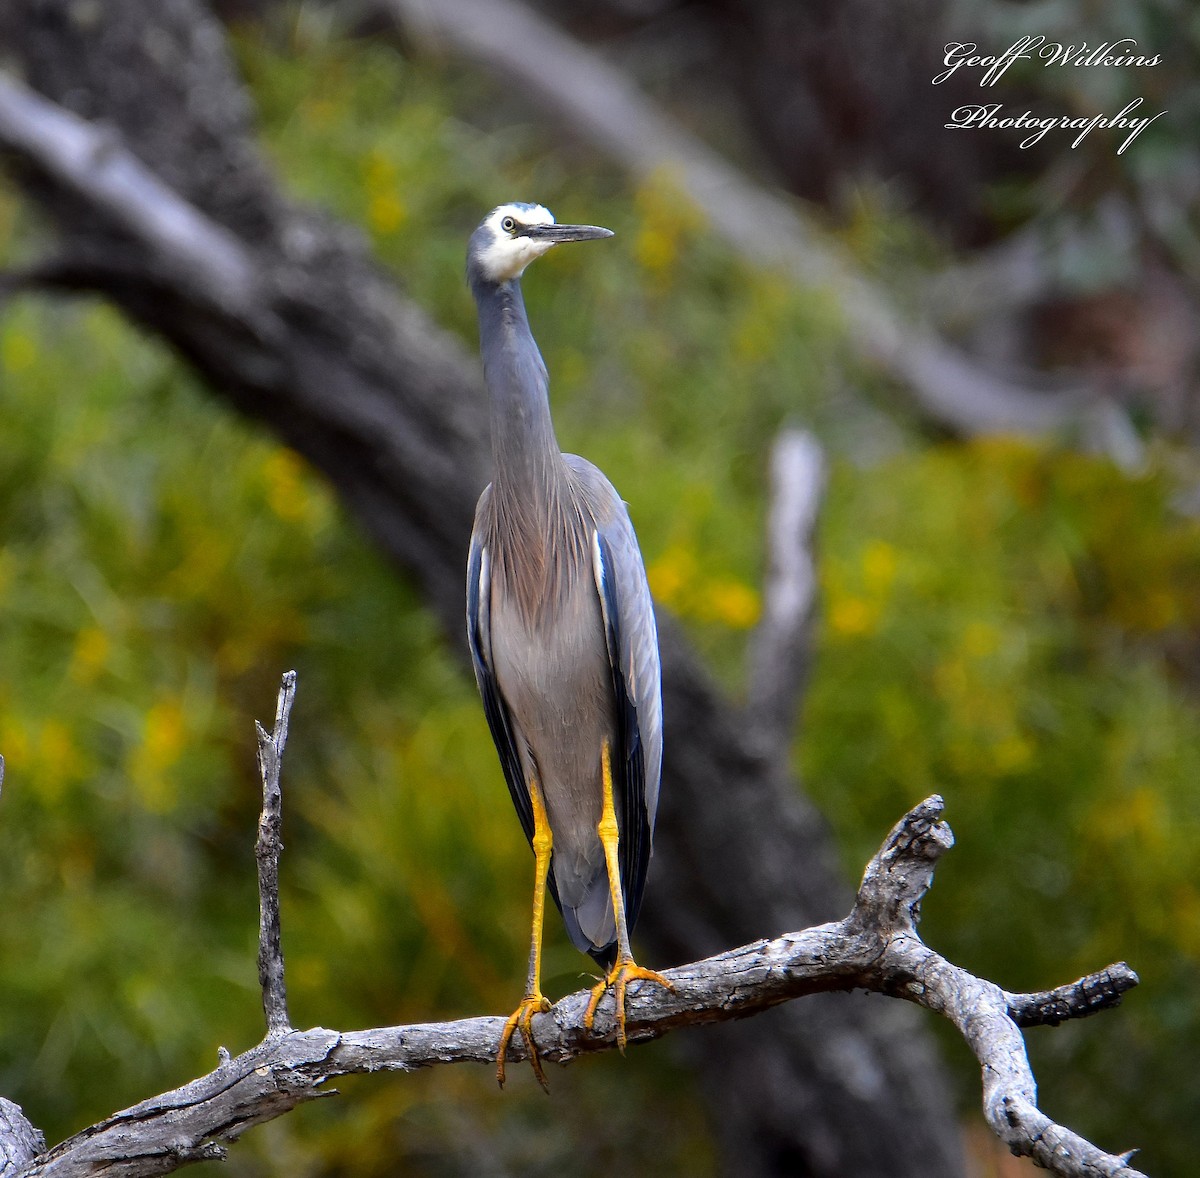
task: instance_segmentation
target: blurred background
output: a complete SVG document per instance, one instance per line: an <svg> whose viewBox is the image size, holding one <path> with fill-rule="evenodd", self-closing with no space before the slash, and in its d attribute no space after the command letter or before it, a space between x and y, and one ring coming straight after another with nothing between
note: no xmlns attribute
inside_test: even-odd
<svg viewBox="0 0 1200 1178"><path fill-rule="evenodd" d="M351 226L409 296L473 349L475 312L462 280L465 237L488 208L514 197L617 231L613 243L552 255L524 283L531 320L548 365L559 441L600 464L629 501L660 607L677 617L725 693L737 701L761 604L768 452L781 426L798 422L821 438L831 466L816 546L821 598L792 757L803 787L828 819L849 881L906 808L937 790L958 840L925 905L923 936L950 959L1012 990L1047 988L1124 958L1143 980L1116 1013L1027 1036L1045 1111L1113 1151L1138 1146L1148 1173L1185 1176L1200 1148L1196 967L1200 964L1200 406L1198 397L1200 13L1186 0L1068 2L610 0L543 4L544 16L639 85L669 117L788 204L899 316L1032 387L1067 380L1107 406L1109 428L1023 433L949 427L860 345L854 322L821 290L744 256L670 168L633 175L502 76L372 4L228 0L216 9L267 159L284 193ZM11 289L0 305L0 846L0 1087L54 1141L118 1108L199 1074L260 1038L253 842L258 803L252 719L270 720L281 671L296 667L300 686L285 767L284 940L294 1023L350 1028L511 1010L524 976L531 868L460 645L350 519L324 476L217 400L185 359L101 298ZM439 1068L424 1076L339 1082L343 1094L255 1130L234 1148L227 1173L249 1175L734 1173L681 1047L669 1040L552 1071L549 1100L523 1072L500 1098L490 1069ZM933 87L947 40L997 52L1028 32L1091 45L1128 36L1163 60L1156 68L1015 69L981 99L976 76ZM1135 96L1163 115L1120 156L1116 132L1094 132L1075 150L1066 131L1021 151L1012 132L943 130L953 106L985 100L1050 114L1114 113ZM987 1143L974 1060L936 1026L973 1174L1032 1173ZM52 252L57 233L12 170L0 183L0 260L14 271ZM586 966L555 921L547 926L546 992L579 989ZM20 55L0 47L0 68L22 76Z"/></svg>

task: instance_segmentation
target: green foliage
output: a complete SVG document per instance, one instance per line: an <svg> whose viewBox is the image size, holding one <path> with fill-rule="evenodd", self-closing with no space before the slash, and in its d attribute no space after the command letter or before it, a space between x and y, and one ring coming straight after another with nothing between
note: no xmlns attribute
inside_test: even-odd
<svg viewBox="0 0 1200 1178"><path fill-rule="evenodd" d="M1047 988L1116 960L1129 959L1144 981L1121 1012L1094 1024L1035 1035L1035 1061L1050 1110L1112 1147L1145 1146L1150 1173L1185 1172L1193 1146L1183 1129L1197 1090L1187 1058L1200 1046L1200 1025L1183 997L1200 963L1200 725L1193 685L1180 685L1173 663L1194 651L1200 614L1200 523L1172 510L1173 479L1159 469L1131 479L1100 459L998 439L970 446L940 447L862 473L841 471L832 491L822 533L824 611L818 669L806 704L802 757L810 786L842 835L851 869L864 862L890 819L928 792L942 792L959 845L943 866L925 908L924 934L941 952L1014 991Z"/></svg>
<svg viewBox="0 0 1200 1178"><path fill-rule="evenodd" d="M0 608L0 750L6 757L0 887L15 918L0 923L0 1087L54 1137L213 1065L218 1041L238 1051L259 1037L252 840L258 804L251 717L269 719L281 670L297 667L300 687L285 768L284 928L293 1014L298 1024L365 1025L511 1009L523 978L530 866L468 673L410 591L365 546L315 473L223 411L177 362L100 306L21 301L0 318ZM1048 1108L1112 1147L1145 1144L1155 1173L1187 1173L1196 1083L1181 1068L1200 1036L1189 995L1200 949L1196 703L1179 670L1196 648L1200 535L1170 508L1175 486L1165 457L1137 479L1079 455L1000 442L915 449L868 468L838 463L821 536L824 615L800 753L809 786L832 817L854 871L906 806L938 789L959 838L927 906L931 944L1013 989L1046 985L1125 956L1146 980L1118 1015L1040 1036L1035 1046ZM284 48L239 43L269 149L293 193L361 226L379 255L438 319L474 339L474 312L461 280L464 239L483 211L506 198L538 198L565 218L612 225L615 241L556 252L529 274L526 297L549 368L560 441L598 461L630 500L657 595L684 619L727 683L735 685L757 600L765 453L784 418L806 419L839 451L862 425L829 390L856 374L828 307L730 259L664 174L638 190L486 112L479 78L406 62L381 45L336 42L301 20ZM233 1155L237 1175L483 1171L495 1156L520 1173L713 1172L712 1148L687 1077L670 1043L555 1073L549 1102L521 1076L500 1099L483 1068L343 1085L351 1094L252 1133ZM868 206L853 231L863 252L888 258L925 249L922 237ZM551 923L545 985L552 995L577 987L586 964ZM12 197L0 196L0 254L26 249L31 230ZM977 1080L964 1067L964 1103L973 1117Z"/></svg>

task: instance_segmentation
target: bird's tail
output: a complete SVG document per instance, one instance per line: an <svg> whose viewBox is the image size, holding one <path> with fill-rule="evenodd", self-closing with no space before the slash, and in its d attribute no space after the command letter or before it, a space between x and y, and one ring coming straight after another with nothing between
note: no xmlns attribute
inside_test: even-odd
<svg viewBox="0 0 1200 1178"><path fill-rule="evenodd" d="M601 872L599 876L588 888L580 903L574 906L563 905L562 910L565 925L571 941L580 951L588 953L607 970L616 959L617 934L614 914L608 888L607 872Z"/></svg>

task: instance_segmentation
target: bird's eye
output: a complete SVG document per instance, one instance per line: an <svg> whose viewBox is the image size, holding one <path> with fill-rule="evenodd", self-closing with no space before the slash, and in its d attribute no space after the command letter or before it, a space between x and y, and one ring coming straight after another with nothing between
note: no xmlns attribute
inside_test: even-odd
<svg viewBox="0 0 1200 1178"><path fill-rule="evenodd" d="M511 233L516 229L516 222L514 218L510 216L507 216L502 219L501 226L505 232Z"/></svg>

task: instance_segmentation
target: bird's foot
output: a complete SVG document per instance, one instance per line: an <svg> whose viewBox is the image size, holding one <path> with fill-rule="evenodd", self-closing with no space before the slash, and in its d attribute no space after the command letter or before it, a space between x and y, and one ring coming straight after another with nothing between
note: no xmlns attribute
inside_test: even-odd
<svg viewBox="0 0 1200 1178"><path fill-rule="evenodd" d="M610 987L614 989L615 1010L614 1014L617 1028L617 1039L619 1048L623 1054L627 1045L625 1001L628 982L640 980L654 982L674 993L675 988L672 982L658 972L638 966L631 958L624 961L618 960L606 978L602 979L592 988L589 1002L584 1018L584 1026L590 1031L594 1029L593 1025L598 1006L604 994Z"/></svg>
<svg viewBox="0 0 1200 1178"><path fill-rule="evenodd" d="M538 1082L545 1091L549 1091L548 1082L536 1050L531 1031L531 1020L534 1015L550 1010L552 1003L538 991L522 999L518 1007L507 1020L500 1039L497 1056L497 1078L500 1088L504 1086L506 1075L505 1065L508 1046L514 1031L519 1030L527 1050L531 1065Z"/></svg>

